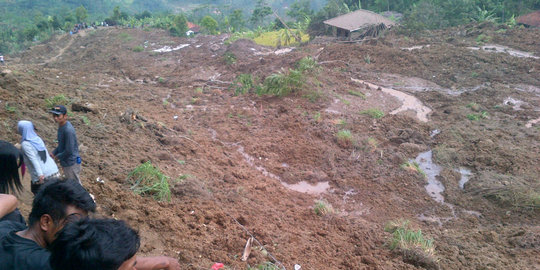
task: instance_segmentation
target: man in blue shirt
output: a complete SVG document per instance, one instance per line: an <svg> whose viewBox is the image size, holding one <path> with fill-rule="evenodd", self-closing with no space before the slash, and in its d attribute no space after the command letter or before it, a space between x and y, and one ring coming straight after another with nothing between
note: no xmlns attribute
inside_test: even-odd
<svg viewBox="0 0 540 270"><path fill-rule="evenodd" d="M59 128L57 134L58 146L51 154L52 158L57 158L62 166L65 178L70 179L76 179L82 185L80 178L81 166L81 159L79 155L77 136L75 130L72 125L67 119L67 110L65 106L61 105L56 105L53 109L49 111L52 115Z"/></svg>

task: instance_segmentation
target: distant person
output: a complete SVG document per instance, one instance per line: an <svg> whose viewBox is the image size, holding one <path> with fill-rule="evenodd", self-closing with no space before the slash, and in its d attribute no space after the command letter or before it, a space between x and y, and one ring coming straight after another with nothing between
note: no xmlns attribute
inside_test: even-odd
<svg viewBox="0 0 540 270"><path fill-rule="evenodd" d="M0 222L0 269L6 269L21 270L34 269L47 270L51 269L49 262L50 253L47 249L55 239L57 233L64 227L66 223L85 217L91 212L95 211L96 207L95 203L88 193L80 184L73 180L52 180L41 187L41 188L34 198L31 211L28 219L29 225L28 227L20 223L9 221Z"/></svg>
<svg viewBox="0 0 540 270"><path fill-rule="evenodd" d="M137 257L136 254L140 246L140 239L137 232L131 228L123 221L112 219L83 219L76 222L71 223L65 226L51 246L51 252L50 263L53 270L129 270L136 269L141 270L168 269L173 270L180 269L178 262L173 258L161 256L159 257Z"/></svg>
<svg viewBox="0 0 540 270"><path fill-rule="evenodd" d="M0 64L4 65L5 64L4 60L4 56L0 54Z"/></svg>
<svg viewBox="0 0 540 270"><path fill-rule="evenodd" d="M36 134L32 122L24 120L18 122L18 133L22 136L21 143L21 149L24 157L24 161L27 166L31 179L31 190L34 195L36 194L40 186L51 179L59 178L60 174L57 166L53 158L49 154L42 139Z"/></svg>
<svg viewBox="0 0 540 270"><path fill-rule="evenodd" d="M67 110L65 106L61 105L56 105L53 109L49 111L52 115L59 128L57 134L58 147L53 150L51 156L58 159L63 169L64 177L68 179L75 179L82 185L80 178L81 166L81 159L79 154L77 137L75 130L72 125L67 119Z"/></svg>
<svg viewBox="0 0 540 270"><path fill-rule="evenodd" d="M0 221L9 220L25 224L25 220L17 208L17 198L12 195L8 195L8 193L16 193L22 191L21 179L19 175L19 168L23 166L23 157L19 149L18 149L10 143L5 141L0 140Z"/></svg>

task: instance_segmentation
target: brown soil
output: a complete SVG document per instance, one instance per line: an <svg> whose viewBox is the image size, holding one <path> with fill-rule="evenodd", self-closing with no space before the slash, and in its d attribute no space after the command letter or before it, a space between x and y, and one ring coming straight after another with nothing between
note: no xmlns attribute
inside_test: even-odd
<svg viewBox="0 0 540 270"><path fill-rule="evenodd" d="M500 29L491 25L471 25L409 38L392 32L380 39L366 44L309 44L284 54L274 54L272 50L243 39L227 46L224 36L199 36L187 39L170 37L164 31L108 28L89 31L84 35L62 36L27 50L8 62L0 76L0 138L14 142L20 140L14 129L19 119L32 120L50 148L55 147L56 127L46 111L45 99L61 93L77 104L90 103L95 112L74 112L70 119L77 131L83 159L83 183L96 198L100 215L126 220L142 234L141 254L165 254L179 259L184 269L209 269L214 262L221 262L231 269L241 269L276 260L289 270L297 263L304 269L507 269L540 269L540 243L539 210L504 198L504 190L540 192L540 127L538 123L526 128L527 122L540 118L540 60L481 50L472 50L479 35L489 36L490 43L540 55L540 29ZM272 73L285 71L305 56L313 56L322 67L308 76L308 87L301 92L283 98L258 96L251 94L237 96L228 88L238 74L249 73L260 79ZM128 172L148 159L171 178L172 202L159 202L132 193L126 180ZM435 259L413 251L391 252L387 245L390 234L384 231L385 223L405 218L435 242ZM454 205L454 215L449 207L432 199L424 187L428 181L415 171L402 169L400 165L429 149L433 149L435 162L444 168L437 179L443 183L445 203ZM416 97L432 110L428 122L419 122L412 110L395 115L389 113L401 106L400 100L387 93L359 83L355 79L405 92ZM330 187L323 193L300 192L286 188L304 181L312 185L328 182ZM328 201L336 211L323 217L315 214L313 207L319 198ZM461 176L454 170L460 167L469 168L473 174L463 190L457 186ZM251 233L256 239L247 263L239 260ZM353 136L350 144L337 140L335 134L342 129L350 130ZM386 114L380 120L358 112L377 107ZM151 50L181 44L191 44L175 51L158 53ZM28 213L31 197L27 192L21 196L21 209ZM227 65L223 56L227 52L236 55L237 63ZM474 121L467 118L471 113L484 116ZM430 44L414 51L401 48ZM135 46L144 46L144 52L134 52ZM363 92L365 98L354 95L352 91ZM439 135L429 136L434 129L441 131Z"/></svg>

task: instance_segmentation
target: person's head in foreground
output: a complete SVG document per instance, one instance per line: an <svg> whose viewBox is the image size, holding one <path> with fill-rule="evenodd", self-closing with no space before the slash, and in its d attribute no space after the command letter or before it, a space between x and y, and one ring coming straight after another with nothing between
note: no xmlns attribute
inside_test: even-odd
<svg viewBox="0 0 540 270"><path fill-rule="evenodd" d="M72 180L66 180L54 179L42 186L34 198L31 212L29 216L29 228L33 239L44 247L49 246L56 237L56 233L62 229L67 223L88 216L89 212L94 212L96 208L95 203L88 192L76 181Z"/></svg>
<svg viewBox="0 0 540 270"><path fill-rule="evenodd" d="M140 239L138 233L127 225L124 221L109 219L90 219L86 218L78 221L67 224L57 237L50 248L51 252L50 262L51 266L54 270L128 270L135 269L136 261L136 253L140 246Z"/></svg>

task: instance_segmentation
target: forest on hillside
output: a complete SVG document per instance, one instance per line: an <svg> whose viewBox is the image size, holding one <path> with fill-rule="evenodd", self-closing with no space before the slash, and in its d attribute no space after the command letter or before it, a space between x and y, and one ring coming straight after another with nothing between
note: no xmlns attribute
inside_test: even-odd
<svg viewBox="0 0 540 270"><path fill-rule="evenodd" d="M287 25L302 32L309 33L311 37L328 33L323 21L330 18L362 8L378 12L392 11L401 16L390 19L399 20L403 28L411 32L449 27L467 23L489 21L514 25L516 16L540 9L540 0L396 0L256 0L207 0L203 1L175 0L42 0L38 1L26 0L0 0L0 53L7 54L19 51L31 45L48 39L55 34L70 32L74 25L84 22L88 24L106 22L110 25L121 25L133 27L151 27L169 30L172 35L181 36L187 31L186 21L190 21L201 25L205 34L230 33L241 33L247 31L254 31L258 33L284 28L283 23L274 16L274 12L284 19Z"/></svg>

